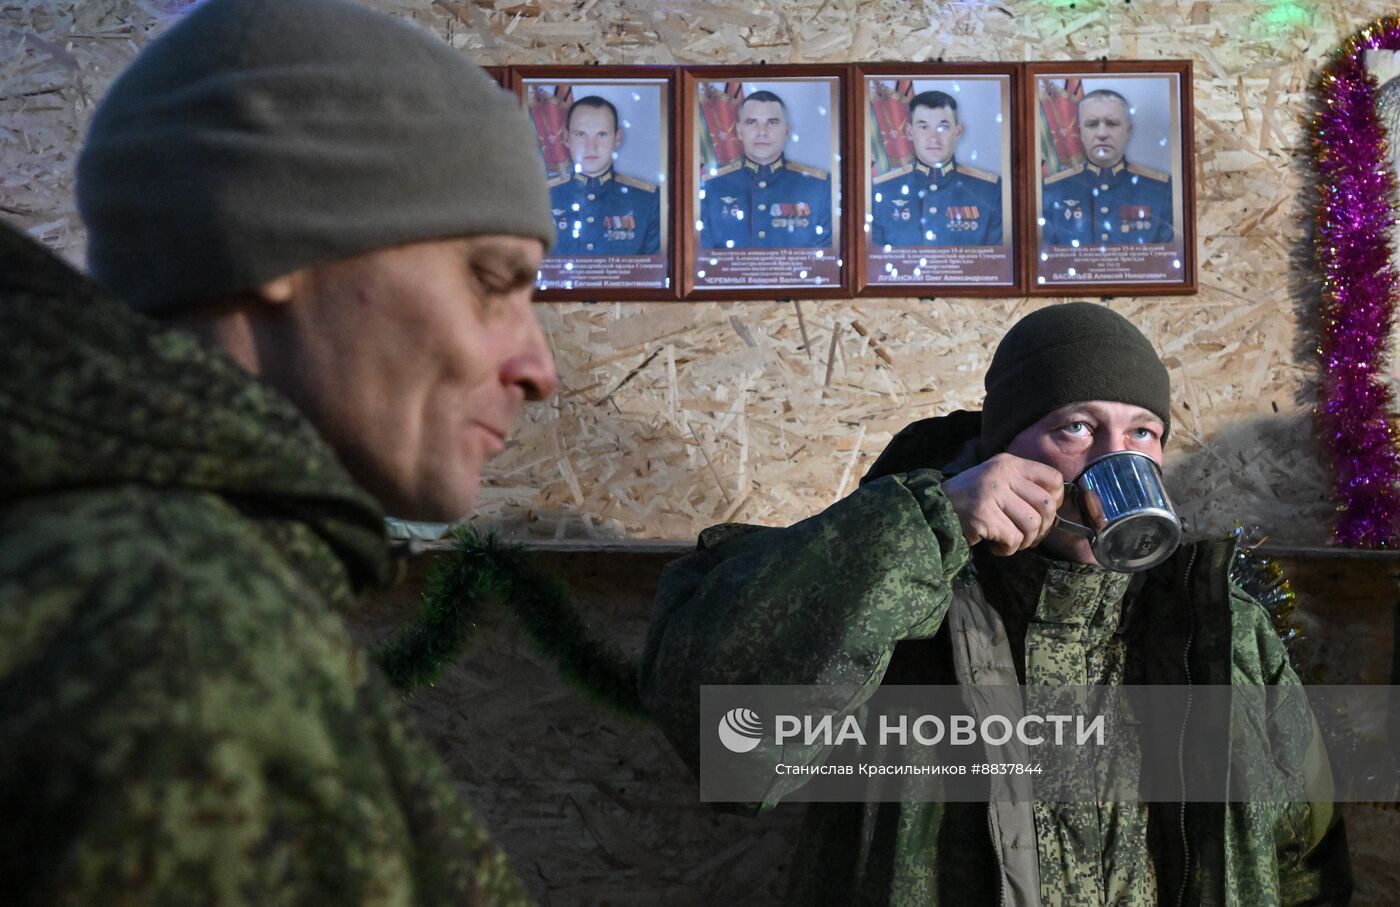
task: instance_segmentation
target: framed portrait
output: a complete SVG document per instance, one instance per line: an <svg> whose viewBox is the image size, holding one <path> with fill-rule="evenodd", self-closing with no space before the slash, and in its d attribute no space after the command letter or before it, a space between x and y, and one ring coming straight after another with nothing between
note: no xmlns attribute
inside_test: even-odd
<svg viewBox="0 0 1400 907"><path fill-rule="evenodd" d="M858 160L856 261L858 295L1004 295L1018 287L1020 267L1015 253L1018 193L1014 172L1018 68L1006 65L939 65L867 64L856 68L852 105L857 111Z"/></svg>
<svg viewBox="0 0 1400 907"><path fill-rule="evenodd" d="M1077 292L1146 294L1196 293L1191 72L1189 60L1082 64L1032 64L1027 67L1025 115L1027 142L1039 152L1026 170L1027 230L1025 242L1030 292L1049 296Z"/></svg>
<svg viewBox="0 0 1400 907"><path fill-rule="evenodd" d="M850 157L843 152L846 135L844 115L845 66L797 65L790 66L698 67L682 70L682 169L684 176L682 223L686 224L682 269L685 298L760 298L849 296L851 284L846 249L849 234L844 199Z"/></svg>
<svg viewBox="0 0 1400 907"><path fill-rule="evenodd" d="M551 210L556 226L555 244L540 268L536 299L674 300L678 295L672 272L674 237L672 232L674 152L672 129L674 70L666 67L513 67L514 85L535 126L538 153L548 179Z"/></svg>

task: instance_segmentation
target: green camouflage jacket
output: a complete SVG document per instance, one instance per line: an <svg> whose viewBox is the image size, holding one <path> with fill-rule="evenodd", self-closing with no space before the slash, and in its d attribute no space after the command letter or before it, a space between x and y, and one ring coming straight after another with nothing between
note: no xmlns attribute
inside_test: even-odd
<svg viewBox="0 0 1400 907"><path fill-rule="evenodd" d="M969 552L937 471L913 466L956 460L965 440L976 437L976 414L958 414L922 428L936 437L910 448L908 434L898 436L857 491L820 514L783 530L721 525L702 533L697 551L670 566L662 578L643 657L641 687L644 701L686 762L697 768L700 685L823 685L864 691L831 710L857 710L880 685L985 682L958 662L1037 684L1298 684L1266 611L1228 580L1233 548L1225 543L1190 544L1134 585L1132 634L1122 631L1127 576L1052 561L1030 552L1006 560ZM791 874L790 901L795 904L926 905L1236 905L1240 907L1348 903L1352 887L1340 813L1330 803L1038 804L1018 817L995 804L958 802L872 802L811 804ZM1310 714L1274 715L1266 731L1280 763L1330 779L1319 732ZM951 603L998 601L980 635L960 626L957 651L948 628ZM774 782L765 805L778 801L795 782Z"/></svg>
<svg viewBox="0 0 1400 907"><path fill-rule="evenodd" d="M33 243L0 225L0 785L0 904L312 905L511 904L527 902L515 877L458 798L440 761L410 733L398 698L348 635L342 616L360 590L383 583L389 570L382 515L293 406L185 332L163 328L117 304Z"/></svg>

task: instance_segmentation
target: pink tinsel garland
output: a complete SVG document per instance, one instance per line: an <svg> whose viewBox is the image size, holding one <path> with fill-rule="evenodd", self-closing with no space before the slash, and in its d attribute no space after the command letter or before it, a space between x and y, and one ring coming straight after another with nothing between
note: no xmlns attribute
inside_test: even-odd
<svg viewBox="0 0 1400 907"><path fill-rule="evenodd" d="M1371 49L1400 50L1400 18L1388 17L1369 24L1346 42L1321 76L1322 108L1315 120L1315 157L1320 195L1316 234L1316 255L1323 274L1323 335L1321 347L1324 401L1320 410L1321 431L1332 452L1341 511L1333 533L1338 544L1361 547L1390 547L1400 540L1400 457L1389 420L1391 395L1380 371L1386 356L1397 277L1391 258L1390 230L1394 219L1390 202L1393 180L1386 136L1375 109L1376 85L1364 66L1364 53Z"/></svg>

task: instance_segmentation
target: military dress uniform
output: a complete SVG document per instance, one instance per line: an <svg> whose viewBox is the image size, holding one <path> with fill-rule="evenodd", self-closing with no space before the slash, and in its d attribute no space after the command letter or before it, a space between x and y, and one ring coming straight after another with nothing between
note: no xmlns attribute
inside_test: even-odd
<svg viewBox="0 0 1400 907"><path fill-rule="evenodd" d="M1000 179L996 174L949 160L946 164L931 166L918 162L877 177L873 180L871 242L877 247L1000 245L1002 241L1002 192Z"/></svg>
<svg viewBox="0 0 1400 907"><path fill-rule="evenodd" d="M746 159L729 164L703 181L701 207L701 246L708 249L826 248L835 242L831 227L831 187L828 172L780 158L771 164L760 165Z"/></svg>
<svg viewBox="0 0 1400 907"><path fill-rule="evenodd" d="M1043 245L1072 245L1076 239L1081 245L1171 243L1174 237L1172 221L1173 193L1169 174L1122 160L1110 169L1084 163L1044 180L1042 192Z"/></svg>
<svg viewBox="0 0 1400 907"><path fill-rule="evenodd" d="M595 178L581 173L557 178L549 182L552 213L556 224L556 242L550 257L625 255L651 255L659 253L660 243L659 193L657 185L617 173L611 169Z"/></svg>

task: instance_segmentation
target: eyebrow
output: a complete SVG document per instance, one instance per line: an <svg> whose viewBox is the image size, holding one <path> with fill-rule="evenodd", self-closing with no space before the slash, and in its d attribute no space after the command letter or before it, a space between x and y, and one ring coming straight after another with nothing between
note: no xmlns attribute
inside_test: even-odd
<svg viewBox="0 0 1400 907"><path fill-rule="evenodd" d="M527 254L513 247L491 243L475 246L469 254L469 260L474 266L488 265L507 271L514 282L532 282L538 269ZM490 261L482 261L488 257Z"/></svg>
<svg viewBox="0 0 1400 907"><path fill-rule="evenodd" d="M1081 415L1100 418L1091 405L1097 401L1081 401L1060 408L1047 414L1046 418L1062 419L1077 415ZM1136 407L1130 418L1131 421L1149 421L1158 424L1165 425L1165 421L1149 410L1141 407Z"/></svg>

